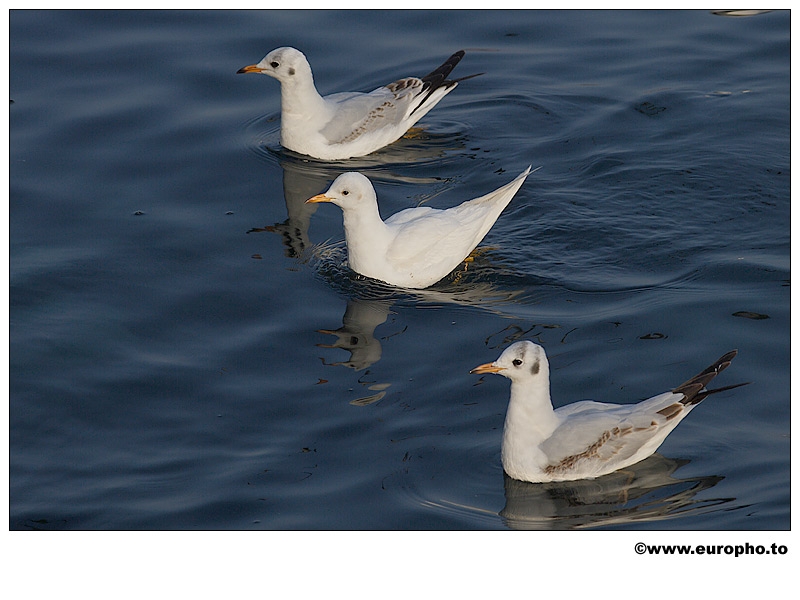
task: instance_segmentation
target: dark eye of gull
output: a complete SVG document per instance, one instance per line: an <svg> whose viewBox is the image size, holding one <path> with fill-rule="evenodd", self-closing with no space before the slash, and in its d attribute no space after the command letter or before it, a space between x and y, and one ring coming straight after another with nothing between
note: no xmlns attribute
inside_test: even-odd
<svg viewBox="0 0 800 600"><path fill-rule="evenodd" d="M277 61L273 61L269 64L274 68L278 68L279 67L279 63Z"/></svg>
<svg viewBox="0 0 800 600"><path fill-rule="evenodd" d="M347 196L345 195L349 195L349 191L347 190L343 190L342 193L342 195Z"/></svg>
<svg viewBox="0 0 800 600"><path fill-rule="evenodd" d="M514 359L512 362L513 365L517 367L521 365L523 361L520 359Z"/></svg>

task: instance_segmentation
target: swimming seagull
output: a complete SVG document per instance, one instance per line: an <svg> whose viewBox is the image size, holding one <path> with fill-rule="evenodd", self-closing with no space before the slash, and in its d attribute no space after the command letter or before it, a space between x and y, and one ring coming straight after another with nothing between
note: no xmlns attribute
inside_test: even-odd
<svg viewBox="0 0 800 600"><path fill-rule="evenodd" d="M562 481L594 478L632 465L653 454L672 430L709 394L746 385L742 383L712 390L706 389L706 385L728 366L738 351L728 352L703 371L674 389L635 404L622 405L587 401L576 402L554 410L550 399L549 364L543 348L529 341L520 341L509 346L495 362L481 365L471 370L475 374L496 373L511 379L511 394L504 427L501 454L504 471L512 478L530 482Z"/></svg>
<svg viewBox="0 0 800 600"><path fill-rule="evenodd" d="M425 288L439 281L465 260L485 236L531 172L530 166L511 182L488 194L445 210L423 207L404 209L382 222L378 209L376 193L368 178L357 172L344 173L337 178L326 192L307 199L308 203L330 202L342 208L349 267L358 273L396 286L415 289Z"/></svg>
<svg viewBox="0 0 800 600"><path fill-rule="evenodd" d="M293 47L281 47L272 51L257 64L244 67L236 73L261 73L277 79L281 84L281 145L290 150L324 160L337 160L367 155L397 140L462 81L480 74L450 80L446 78L464 55L464 50L456 52L440 66L423 78L405 77L369 92L342 92L323 97L316 91L310 66L304 54Z"/></svg>

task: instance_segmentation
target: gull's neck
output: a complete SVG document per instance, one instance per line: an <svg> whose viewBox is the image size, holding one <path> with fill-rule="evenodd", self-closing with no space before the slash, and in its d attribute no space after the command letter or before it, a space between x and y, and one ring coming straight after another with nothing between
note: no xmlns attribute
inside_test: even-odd
<svg viewBox="0 0 800 600"><path fill-rule="evenodd" d="M281 145L298 153L316 155L313 149L317 144L324 143L319 132L331 117L333 110L317 91L314 84L310 71L306 76L300 76L290 82L281 82Z"/></svg>
<svg viewBox="0 0 800 600"><path fill-rule="evenodd" d="M518 479L531 480L534 474L542 471L547 463L547 458L538 446L550 437L559 424L559 419L554 412L550 396L549 383L549 372L545 367L534 380L523 382L512 382L510 399L504 427L502 447L502 460L505 471L511 476Z"/></svg>
<svg viewBox="0 0 800 600"><path fill-rule="evenodd" d="M290 81L281 81L281 114L283 120L289 119L314 120L324 117L324 121L328 119L329 108L326 102L317 92L311 72Z"/></svg>
<svg viewBox="0 0 800 600"><path fill-rule="evenodd" d="M362 204L358 208L343 209L343 222L348 254L348 261L352 269L364 275L379 279L385 268L387 250L391 241L392 234L387 226L382 220L378 210L377 201Z"/></svg>

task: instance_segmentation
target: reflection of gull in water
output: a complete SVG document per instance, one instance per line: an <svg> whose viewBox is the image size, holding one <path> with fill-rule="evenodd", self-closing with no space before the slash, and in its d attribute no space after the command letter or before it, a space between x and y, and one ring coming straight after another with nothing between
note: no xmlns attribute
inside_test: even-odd
<svg viewBox="0 0 800 600"><path fill-rule="evenodd" d="M405 491L412 490L414 501L425 507L455 515L461 515L461 519L474 525L482 522L493 524L499 516L506 527L518 530L562 530L613 527L623 528L634 523L644 528L650 523L702 514L716 510L721 506L733 502L736 498L698 497L701 492L712 488L724 479L720 476L700 476L683 479L674 477L675 471L690 461L684 459L673 460L656 453L632 466L595 479L563 482L531 483L516 480L504 474L505 505L498 514L496 505L491 506L455 501L443 498L433 499L420 495L413 484L403 480L397 488ZM403 477L406 473L398 472L394 477ZM388 477L386 485L394 485Z"/></svg>
<svg viewBox="0 0 800 600"><path fill-rule="evenodd" d="M701 500L694 497L700 492L716 485L723 477L711 476L687 479L678 479L671 477L675 470L687 462L668 459L658 454L654 455L624 470L615 472L593 480L533 484L519 481L504 475L506 503L500 514L507 526L513 529L567 529L600 527L640 522L653 522L700 512L733 500L729 498Z"/></svg>
<svg viewBox="0 0 800 600"><path fill-rule="evenodd" d="M347 301L347 306L343 319L343 326L337 330L319 330L319 332L336 336L337 340L332 344L316 344L320 348L340 348L350 352L350 360L342 362L324 363L333 366L342 366L362 371L381 359L382 351L381 342L375 337L375 329L385 322L390 312L391 302L386 301L352 299ZM359 383L373 393L351 401L350 405L363 406L375 403L383 398L390 383L382 383L365 379L371 374L368 369L358 378Z"/></svg>
<svg viewBox="0 0 800 600"><path fill-rule="evenodd" d="M351 355L349 361L329 363L348 367L358 371L364 369L381 359L382 350L381 344L374 334L375 328L385 322L389 314L391 302L359 300L355 299L347 301L347 306L343 319L343 326L335 331L329 330L319 330L319 332L336 336L336 341L332 344L316 344L320 348L339 348L349 351Z"/></svg>
<svg viewBox="0 0 800 600"><path fill-rule="evenodd" d="M285 252L288 257L299 258L311 245L308 232L311 218L317 207L305 204L308 194L313 193L331 177L330 170L315 168L309 168L300 161L290 159L280 161L283 172L283 185L284 195L287 212L287 218L284 222L262 228L251 229L248 233L260 231L268 231L282 234L286 248Z"/></svg>

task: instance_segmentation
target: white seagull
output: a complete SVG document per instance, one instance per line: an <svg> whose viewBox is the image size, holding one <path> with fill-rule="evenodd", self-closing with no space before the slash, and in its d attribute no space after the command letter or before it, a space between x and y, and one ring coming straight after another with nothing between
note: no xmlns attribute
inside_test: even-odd
<svg viewBox="0 0 800 600"><path fill-rule="evenodd" d="M446 78L465 54L463 50L455 53L442 65L422 78L406 77L380 87L369 93L355 92L342 92L323 97L316 91L310 66L304 54L293 47L281 47L272 51L257 64L244 67L236 73L261 73L277 79L281 84L281 143L283 147L298 153L324 160L338 160L367 155L397 140L462 81L478 74L451 80Z"/></svg>
<svg viewBox="0 0 800 600"><path fill-rule="evenodd" d="M742 383L713 390L706 389L706 385L728 366L738 351L728 352L703 371L671 391L665 392L635 404L620 405L590 401L580 401L554 410L550 399L549 366L544 348L529 341L520 341L509 346L495 362L480 365L469 372L477 374L496 373L511 379L511 394L504 427L501 454L504 471L512 478L535 483L595 478L632 465L653 454L672 430L709 394L746 385Z"/></svg>
<svg viewBox="0 0 800 600"><path fill-rule="evenodd" d="M340 175L325 193L307 199L308 203L330 202L342 208L344 230L350 268L363 275L400 287L419 289L427 287L439 281L465 260L485 236L531 172L530 166L511 182L493 192L445 210L423 207L405 209L382 221L379 213L376 194L370 180L360 173L350 172Z"/></svg>

